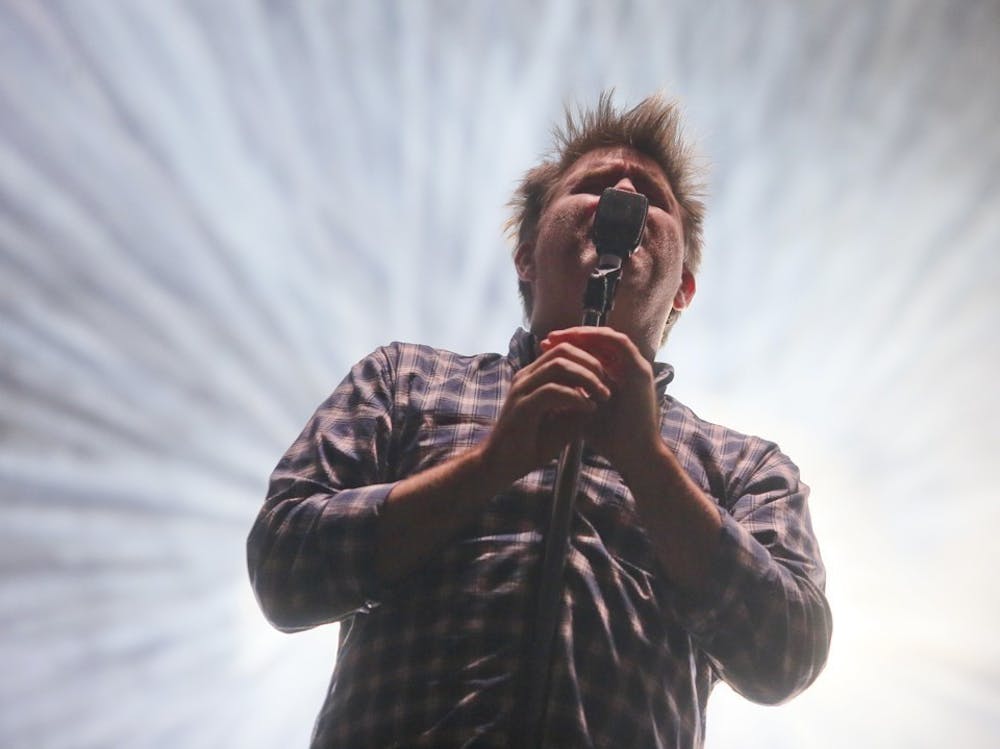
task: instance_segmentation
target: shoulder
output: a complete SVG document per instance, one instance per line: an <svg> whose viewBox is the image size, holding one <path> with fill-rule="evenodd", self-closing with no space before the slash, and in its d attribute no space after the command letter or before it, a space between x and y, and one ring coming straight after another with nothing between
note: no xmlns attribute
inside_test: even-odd
<svg viewBox="0 0 1000 749"><path fill-rule="evenodd" d="M379 348L371 355L378 358L383 368L382 377L392 395L396 408L408 413L448 412L490 415L495 411L493 403L501 397L504 384L510 380L510 366L508 357L495 353L463 354L422 344L396 341Z"/></svg>
<svg viewBox="0 0 1000 749"><path fill-rule="evenodd" d="M664 406L664 427L677 437L679 441L702 451L735 457L762 456L777 449L777 445L772 441L706 420L698 415L692 408L670 396L666 396Z"/></svg>
<svg viewBox="0 0 1000 749"><path fill-rule="evenodd" d="M380 366L390 374L391 379L398 383L416 380L437 380L467 376L470 372L499 365L505 358L497 353L461 354L445 349L409 342L394 341L375 350L366 358L378 360Z"/></svg>
<svg viewBox="0 0 1000 749"><path fill-rule="evenodd" d="M798 468L774 441L711 422L698 416L691 408L667 395L664 405L662 435L690 474L723 503L731 502L762 481L771 481L791 491L800 485Z"/></svg>

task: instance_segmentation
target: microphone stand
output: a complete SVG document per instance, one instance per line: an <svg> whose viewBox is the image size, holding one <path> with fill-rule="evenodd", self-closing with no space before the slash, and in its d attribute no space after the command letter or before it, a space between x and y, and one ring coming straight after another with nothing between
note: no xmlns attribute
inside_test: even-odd
<svg viewBox="0 0 1000 749"><path fill-rule="evenodd" d="M584 441L578 437L564 448L559 461L550 521L546 534L535 623L527 669L524 740L516 746L541 749L544 738L543 730L548 698L553 643L562 601L562 580L567 554L574 502L577 492ZM615 254L601 254L597 268L590 275L584 296L583 326L603 326L613 305L614 295L622 273L623 258Z"/></svg>
<svg viewBox="0 0 1000 749"><path fill-rule="evenodd" d="M565 447L559 461L550 521L545 537L545 543L539 582L539 595L526 668L521 673L525 679L520 694L524 719L518 749L541 749L545 740L544 729L551 676L552 651L562 603L563 577L568 549L574 502L577 494L584 440L576 439ZM592 237L599 256L597 267L590 273L583 299L583 326L603 326L613 306L615 294L625 261L641 242L648 206L647 197L638 193L610 187L604 190L598 203L592 230Z"/></svg>

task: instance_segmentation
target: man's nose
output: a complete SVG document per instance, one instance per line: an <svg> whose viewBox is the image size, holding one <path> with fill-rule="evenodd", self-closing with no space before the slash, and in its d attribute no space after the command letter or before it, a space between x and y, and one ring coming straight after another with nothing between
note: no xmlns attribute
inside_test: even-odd
<svg viewBox="0 0 1000 749"><path fill-rule="evenodd" d="M638 192L633 183L629 177L622 177L614 187L616 189L632 192Z"/></svg>

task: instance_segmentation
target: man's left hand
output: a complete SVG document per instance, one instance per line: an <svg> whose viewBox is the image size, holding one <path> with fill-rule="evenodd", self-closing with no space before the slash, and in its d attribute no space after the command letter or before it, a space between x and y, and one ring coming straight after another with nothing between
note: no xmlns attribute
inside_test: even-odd
<svg viewBox="0 0 1000 749"><path fill-rule="evenodd" d="M607 327L577 327L551 332L540 344L542 351L547 351L561 343L566 343L584 350L599 360L610 382L611 398L598 406L586 435L586 442L607 458L623 474L630 473L634 463L644 458L660 442L659 411L654 388L652 367L627 335Z"/></svg>

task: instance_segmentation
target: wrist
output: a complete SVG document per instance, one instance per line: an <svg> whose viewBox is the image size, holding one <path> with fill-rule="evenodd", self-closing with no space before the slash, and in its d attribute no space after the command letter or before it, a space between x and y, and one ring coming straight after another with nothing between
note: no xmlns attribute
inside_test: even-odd
<svg viewBox="0 0 1000 749"><path fill-rule="evenodd" d="M481 493L490 496L496 495L516 480L517 476L509 476L510 471L504 470L507 462L492 446L492 442L489 438L470 448L464 456L469 470L474 478Z"/></svg>
<svg viewBox="0 0 1000 749"><path fill-rule="evenodd" d="M671 462L676 464L676 458L657 433L644 439L637 439L629 445L628 449L624 450L615 463L615 467L628 484L637 479L652 468L660 467Z"/></svg>

